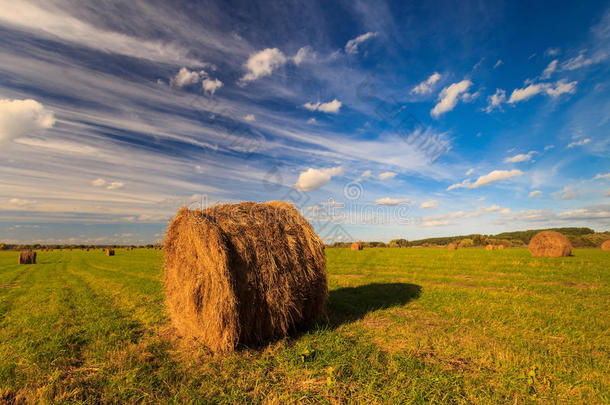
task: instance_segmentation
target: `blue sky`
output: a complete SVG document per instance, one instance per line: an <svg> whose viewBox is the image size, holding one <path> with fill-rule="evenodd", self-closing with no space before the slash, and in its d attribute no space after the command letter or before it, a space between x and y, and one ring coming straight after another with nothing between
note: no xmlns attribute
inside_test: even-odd
<svg viewBox="0 0 610 405"><path fill-rule="evenodd" d="M378 240L506 231L556 226L588 226L600 231L610 229L610 2L556 4L524 2L420 2L172 2L150 1L111 2L13 0L0 7L0 241L54 243L140 243L161 240L168 220L180 206L201 207L223 202L289 200L297 206L326 241L359 239Z"/></svg>

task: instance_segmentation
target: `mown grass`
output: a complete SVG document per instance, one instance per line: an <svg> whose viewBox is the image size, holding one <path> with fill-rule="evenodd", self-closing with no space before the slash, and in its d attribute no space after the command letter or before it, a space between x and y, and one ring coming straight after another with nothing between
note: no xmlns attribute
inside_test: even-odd
<svg viewBox="0 0 610 405"><path fill-rule="evenodd" d="M245 348L226 356L213 356L201 347L188 346L176 338L165 312L161 279L162 252L155 250L118 250L115 257L106 257L101 250L39 252L37 265L17 265L17 252L0 252L0 402L59 403L281 403L292 402L317 403L357 402L398 403L610 403L610 253L599 250L576 250L573 257L554 259L532 258L526 250L510 249L502 251L414 249L366 249L355 253L345 249L327 249L330 294L327 319L316 328L258 349Z"/></svg>

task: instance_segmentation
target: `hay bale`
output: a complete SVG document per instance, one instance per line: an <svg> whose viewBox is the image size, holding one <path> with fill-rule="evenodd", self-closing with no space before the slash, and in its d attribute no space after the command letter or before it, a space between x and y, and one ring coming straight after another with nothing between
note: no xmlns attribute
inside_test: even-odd
<svg viewBox="0 0 610 405"><path fill-rule="evenodd" d="M169 225L163 249L165 253L165 287L168 310L174 325L182 336L197 339L214 352L232 351L238 344L260 344L270 339L284 336L297 328L310 324L323 313L327 296L326 266L323 244L310 225L290 203L274 201L266 203L245 203L221 205L203 210L181 209Z"/></svg>
<svg viewBox="0 0 610 405"><path fill-rule="evenodd" d="M36 264L36 252L30 249L30 250L21 251L19 256L18 263L19 264Z"/></svg>
<svg viewBox="0 0 610 405"><path fill-rule="evenodd" d="M363 243L361 242L353 242L350 247L350 248L352 251L356 251L363 250Z"/></svg>
<svg viewBox="0 0 610 405"><path fill-rule="evenodd" d="M535 257L561 257L570 256L573 247L567 237L560 233L553 231L545 231L537 233L530 241L529 246L530 253Z"/></svg>
<svg viewBox="0 0 610 405"><path fill-rule="evenodd" d="M109 256L113 256L115 255L115 251L112 249L106 249L106 255Z"/></svg>
<svg viewBox="0 0 610 405"><path fill-rule="evenodd" d="M447 249L452 250L456 250L458 249L458 245L454 243L450 243L447 245Z"/></svg>
<svg viewBox="0 0 610 405"><path fill-rule="evenodd" d="M497 250L501 250L505 249L505 246L503 245L497 245L496 248Z"/></svg>
<svg viewBox="0 0 610 405"><path fill-rule="evenodd" d="M489 251L490 250L494 250L494 246L490 244L486 245L485 249Z"/></svg>

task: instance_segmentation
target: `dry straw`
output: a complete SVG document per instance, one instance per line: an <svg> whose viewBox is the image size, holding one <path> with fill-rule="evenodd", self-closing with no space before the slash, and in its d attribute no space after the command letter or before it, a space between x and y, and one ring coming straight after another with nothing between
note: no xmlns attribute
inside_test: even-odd
<svg viewBox="0 0 610 405"><path fill-rule="evenodd" d="M115 255L115 251L112 249L106 249L106 255L109 256L113 256Z"/></svg>
<svg viewBox="0 0 610 405"><path fill-rule="evenodd" d="M610 251L610 240L606 240L606 241L602 243L601 248L602 250L606 251Z"/></svg>
<svg viewBox="0 0 610 405"><path fill-rule="evenodd" d="M198 340L215 352L231 351L239 344L260 344L270 339L284 336L299 327L309 325L323 313L327 294L324 245L310 225L290 203L275 201L266 203L245 203L221 205L203 210L180 209L169 226L164 246L165 256L165 285L167 306L173 323L181 335Z"/></svg>
<svg viewBox="0 0 610 405"><path fill-rule="evenodd" d="M458 245L454 243L450 243L447 245L447 249L452 250L456 250L458 249Z"/></svg>
<svg viewBox="0 0 610 405"><path fill-rule="evenodd" d="M488 244L485 249L489 251L490 250L494 250L494 246L490 244Z"/></svg>
<svg viewBox="0 0 610 405"><path fill-rule="evenodd" d="M363 250L363 243L361 242L353 242L350 247L351 250L354 251Z"/></svg>
<svg viewBox="0 0 610 405"><path fill-rule="evenodd" d="M501 250L505 249L505 246L503 245L498 245L494 248L500 250Z"/></svg>
<svg viewBox="0 0 610 405"><path fill-rule="evenodd" d="M21 251L19 257L18 264L36 264L36 252L32 250L27 250L25 251Z"/></svg>
<svg viewBox="0 0 610 405"><path fill-rule="evenodd" d="M530 253L535 257L561 257L570 256L572 249L572 245L566 236L558 232L552 231L545 231L537 233L530 241L529 246Z"/></svg>

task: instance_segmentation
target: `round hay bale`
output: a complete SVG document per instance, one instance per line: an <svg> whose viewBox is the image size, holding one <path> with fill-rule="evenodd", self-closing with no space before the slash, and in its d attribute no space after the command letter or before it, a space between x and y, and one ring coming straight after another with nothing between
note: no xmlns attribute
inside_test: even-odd
<svg viewBox="0 0 610 405"><path fill-rule="evenodd" d="M115 251L112 249L106 249L106 255L109 256L113 256L115 255Z"/></svg>
<svg viewBox="0 0 610 405"><path fill-rule="evenodd" d="M606 251L610 251L610 240L606 240L606 241L602 243L601 248L602 250Z"/></svg>
<svg viewBox="0 0 610 405"><path fill-rule="evenodd" d="M21 251L19 256L18 263L19 264L36 264L36 252L30 249L30 250Z"/></svg>
<svg viewBox="0 0 610 405"><path fill-rule="evenodd" d="M503 245L497 245L496 248L497 250L501 250L505 249L505 246Z"/></svg>
<svg viewBox="0 0 610 405"><path fill-rule="evenodd" d="M572 245L566 236L558 232L552 231L545 231L537 233L530 241L529 248L533 257L565 257L570 255L572 250Z"/></svg>
<svg viewBox="0 0 610 405"><path fill-rule="evenodd" d="M494 246L490 244L486 245L485 249L489 251L492 250L494 250Z"/></svg>
<svg viewBox="0 0 610 405"><path fill-rule="evenodd" d="M232 351L238 344L260 344L270 339L281 337L300 327L309 325L323 313L327 296L326 264L323 244L310 225L290 203L273 201L266 203L245 203L221 205L203 210L180 209L169 226L163 249L165 253L165 285L167 306L173 324L184 337L197 339L214 352Z"/></svg>
<svg viewBox="0 0 610 405"><path fill-rule="evenodd" d="M456 250L458 249L458 245L454 243L450 243L447 245L447 249L452 250Z"/></svg>
<svg viewBox="0 0 610 405"><path fill-rule="evenodd" d="M363 246L362 242L353 242L350 247L350 248L352 251L356 251L363 250Z"/></svg>

